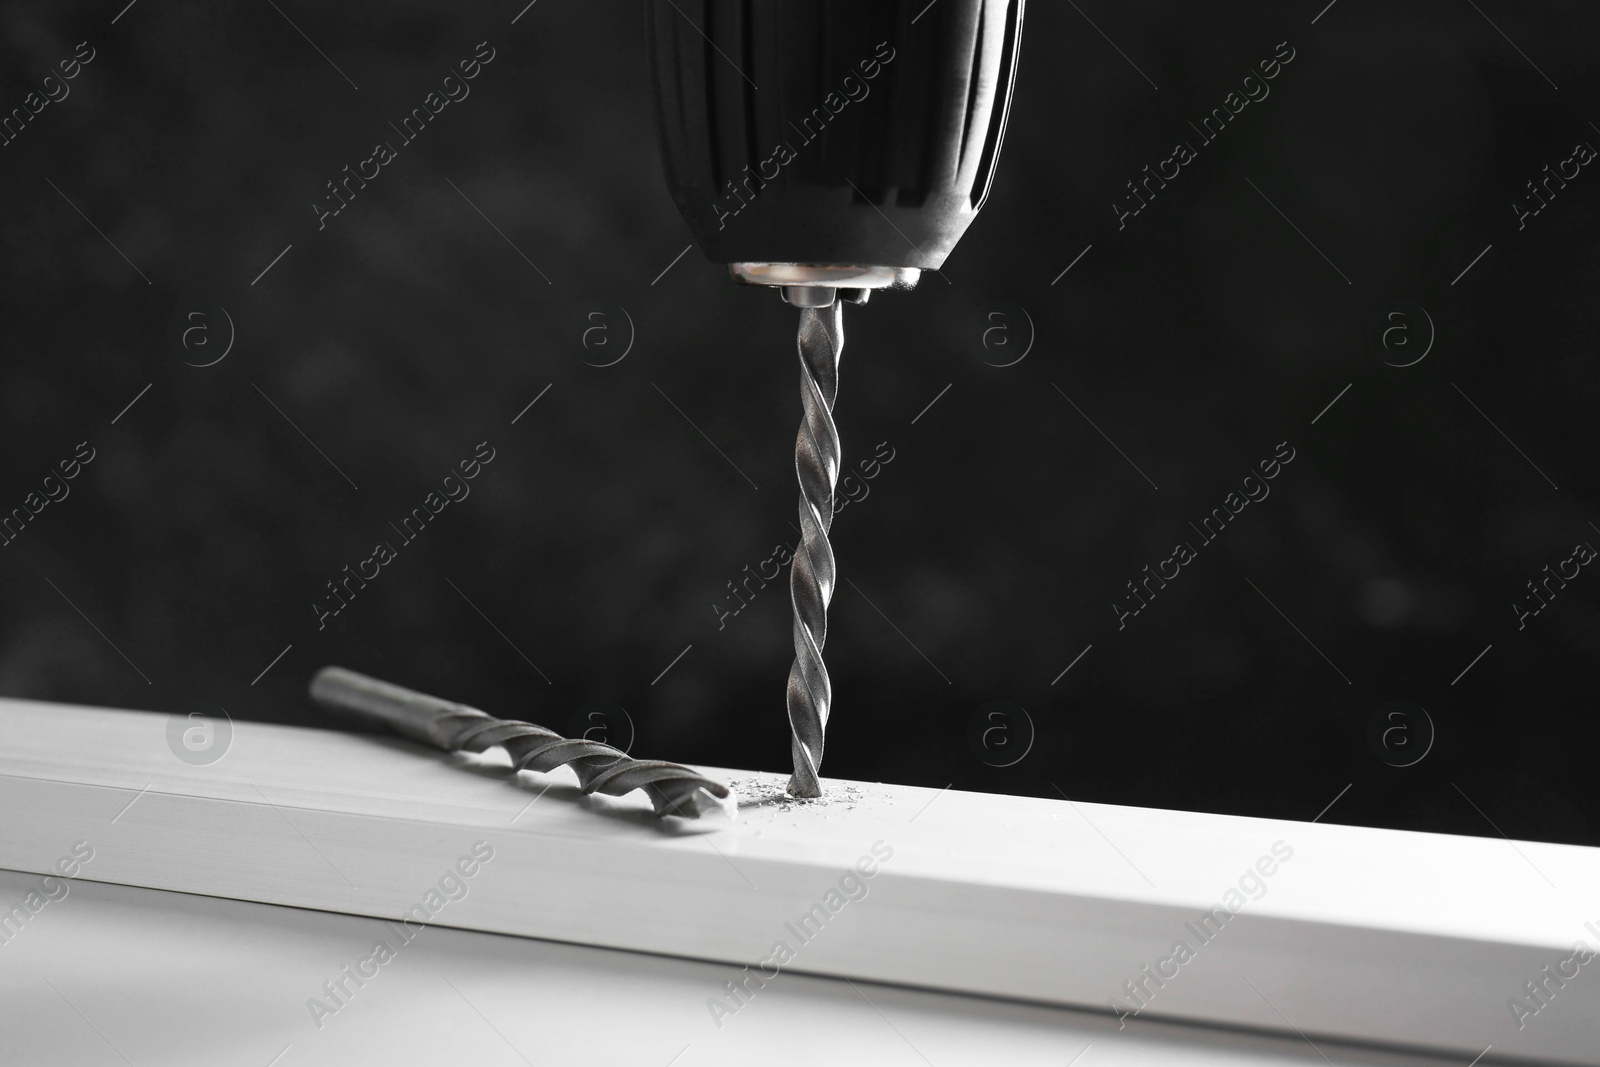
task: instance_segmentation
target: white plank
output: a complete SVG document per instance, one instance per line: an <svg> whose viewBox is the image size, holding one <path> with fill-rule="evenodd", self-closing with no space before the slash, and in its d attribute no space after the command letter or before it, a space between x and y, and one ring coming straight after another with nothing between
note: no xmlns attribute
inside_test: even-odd
<svg viewBox="0 0 1600 1067"><path fill-rule="evenodd" d="M797 953L787 970L1101 1009L1183 938L1197 953L1152 998L1144 1014L1443 1050L1470 1059L1480 1053L1593 1064L1600 1042L1600 965L1586 965L1518 1029L1507 1002L1581 940L1599 945L1600 856L1592 849L837 782L823 804L749 803L733 826L660 828L642 798L574 800L562 779L510 781L487 760L445 756L406 743L240 722L225 758L205 768L184 765L167 748L167 715L0 701L0 867L43 872L80 839L96 849L83 878L373 916L400 917L479 839L496 850L460 899L441 908L436 924L737 963L761 962L780 939ZM878 841L893 857L807 942L791 929ZM1294 854L1254 880L1266 887L1204 945L1188 930L1280 842ZM754 775L707 770L727 781L748 782ZM761 776L776 795L783 778Z"/></svg>
<svg viewBox="0 0 1600 1067"><path fill-rule="evenodd" d="M704 1005L738 970L724 965L448 929L422 930L402 947L389 925L372 919L94 883L77 883L11 943L0 947L0 1059L9 1064L97 1067L128 1061L140 1067L267 1067L325 1067L463 1064L632 1064L650 1067L816 1067L840 1063L914 1067L1004 1063L1011 1067L1077 1067L1324 1067L1323 1050L1344 1066L1465 1067L1462 1061L1311 1045L1296 1034L1283 1037L1135 1020L1120 1032L1109 1015L800 975L783 974L719 1027ZM394 957L326 1014L307 1005L344 966L365 957L379 940L397 945ZM0 872L0 901L18 900L39 884L38 876Z"/></svg>

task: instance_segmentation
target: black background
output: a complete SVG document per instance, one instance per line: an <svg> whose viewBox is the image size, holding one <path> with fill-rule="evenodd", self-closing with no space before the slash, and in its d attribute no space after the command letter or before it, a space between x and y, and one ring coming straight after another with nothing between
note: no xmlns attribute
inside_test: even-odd
<svg viewBox="0 0 1600 1067"><path fill-rule="evenodd" d="M1600 844L1592 787L1598 578L1586 570L1520 632L1511 603L1580 541L1595 542L1596 196L1591 165L1519 229L1513 200L1582 141L1600 145L1593 73L1600 9L1584 4L1363 3L1063 4L1030 4L1011 126L989 203L941 275L849 311L838 418L850 467L886 441L896 455L834 525L840 573L826 654L837 697L824 773L833 776L1288 818L1326 821ZM303 691L316 666L337 663L560 729L589 701L620 704L638 728L634 754L729 767L785 768L789 609L781 578L718 629L726 585L794 539L795 313L768 292L737 288L694 250L662 180L648 92L643 10L636 2L456 4L227 5L114 1L5 6L0 108L8 112L84 39L96 57L0 154L6 309L0 510L10 512L84 439L97 457L0 555L0 691L12 696L320 724ZM1283 440L1297 458L1174 583L1120 631L1111 604ZM496 57L411 146L320 232L311 203L485 39ZM1111 203L1283 41L1296 58L1170 186L1120 231ZM497 458L322 632L311 604L483 440ZM1396 698L1425 707L1438 735L1420 763L1388 767L1367 742L1373 713ZM968 743L971 716L992 699L1026 707L1037 737L1015 766L988 767ZM168 324L199 301L223 306L237 334L226 359L172 346ZM595 303L627 309L635 343L613 367L618 349L582 345ZM1402 351L1375 343L1383 310L1401 299L1425 309L1437 338L1415 366L1428 329L1412 309ZM1026 308L1036 342L1012 367L1027 326L988 317L1000 301Z"/></svg>

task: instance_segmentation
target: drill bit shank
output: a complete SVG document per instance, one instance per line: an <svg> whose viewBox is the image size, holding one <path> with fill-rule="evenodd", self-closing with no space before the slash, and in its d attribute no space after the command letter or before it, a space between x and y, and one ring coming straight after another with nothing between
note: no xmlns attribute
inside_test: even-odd
<svg viewBox="0 0 1600 1067"><path fill-rule="evenodd" d="M338 667L322 668L311 680L310 695L320 704L386 727L413 740L447 751L481 752L497 746L505 748L512 760L513 774L524 769L547 773L568 764L578 777L584 795L597 792L617 796L642 788L657 814L696 818L720 807L731 795L729 789L689 768L666 762L636 760L615 747L583 739L567 739L545 728L522 721L497 719L478 709L434 697Z"/></svg>
<svg viewBox="0 0 1600 1067"><path fill-rule="evenodd" d="M823 795L818 775L823 755L825 729L831 707L831 685L822 656L827 634L827 611L836 583L835 558L828 538L834 511L834 493L840 465L840 443L832 412L838 388L838 372L843 343L842 300L833 298L826 307L802 307L797 343L801 372L801 393L804 415L796 440L795 462L800 491L799 512L802 540L791 564L790 579L795 657L788 679L786 702L791 727L793 772L788 789L796 797L813 798Z"/></svg>

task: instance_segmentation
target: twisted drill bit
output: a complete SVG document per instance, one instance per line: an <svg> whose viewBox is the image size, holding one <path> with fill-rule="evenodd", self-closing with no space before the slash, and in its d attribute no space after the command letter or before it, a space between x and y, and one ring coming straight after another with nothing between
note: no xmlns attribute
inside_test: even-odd
<svg viewBox="0 0 1600 1067"><path fill-rule="evenodd" d="M799 511L802 539L791 565L790 578L795 658L788 677L786 703L791 728L793 772L787 790L796 797L815 798L823 795L818 773L823 758L824 736L831 705L831 684L821 655L827 636L827 611L836 583L835 559L828 537L834 511L834 491L840 464L840 441L831 412L837 395L839 363L843 345L842 300L836 298L826 307L802 307L797 342L801 371L801 392L804 414L796 440L795 463L800 490Z"/></svg>
<svg viewBox="0 0 1600 1067"><path fill-rule="evenodd" d="M657 814L696 818L718 808L731 811L730 789L686 767L667 762L638 760L611 746L583 739L566 739L545 728L523 721L497 719L478 709L437 698L332 665L319 670L310 683L310 696L320 704L386 727L413 740L447 751L481 752L499 745L512 756L513 774L524 769L547 773L563 765L572 766L584 794L601 793L618 797L642 788Z"/></svg>

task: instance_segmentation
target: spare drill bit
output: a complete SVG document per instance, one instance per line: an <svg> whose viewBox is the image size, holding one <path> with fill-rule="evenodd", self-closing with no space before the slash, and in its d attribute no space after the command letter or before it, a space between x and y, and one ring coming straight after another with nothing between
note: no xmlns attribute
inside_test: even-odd
<svg viewBox="0 0 1600 1067"><path fill-rule="evenodd" d="M730 789L687 767L667 762L638 760L609 745L583 739L566 739L543 727L525 721L496 719L481 710L417 692L339 667L328 666L318 671L310 683L310 697L323 705L384 726L411 739L445 751L481 752L497 746L504 747L512 759L512 774L524 769L547 773L570 764L585 795L598 792L619 797L640 788L648 795L656 814L697 818L719 808L733 812Z"/></svg>
<svg viewBox="0 0 1600 1067"><path fill-rule="evenodd" d="M804 415L796 440L795 463L800 490L799 511L802 539L791 564L790 579L795 657L788 679L786 701L791 728L793 773L787 790L796 797L815 798L823 795L818 773L823 758L824 736L831 706L831 685L822 657L827 634L827 611L836 583L835 558L828 537L834 512L834 494L840 463L840 441L832 414L838 387L838 372L843 343L842 302L830 289L821 291L830 301L825 307L802 306L797 342L801 371L801 393ZM818 290L807 290L805 296L815 299Z"/></svg>

